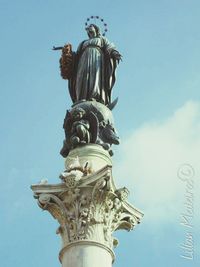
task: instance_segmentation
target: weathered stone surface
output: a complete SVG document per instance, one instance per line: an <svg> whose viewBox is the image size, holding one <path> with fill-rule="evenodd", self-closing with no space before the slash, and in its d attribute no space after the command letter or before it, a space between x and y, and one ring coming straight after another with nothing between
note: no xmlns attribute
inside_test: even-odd
<svg viewBox="0 0 200 267"><path fill-rule="evenodd" d="M81 242L77 242L73 243L61 250L59 258L62 263L63 267L95 267L111 267L114 260L114 256L113 252L106 247L100 244L93 241L79 241Z"/></svg>
<svg viewBox="0 0 200 267"><path fill-rule="evenodd" d="M84 167L87 162L90 169L91 167L91 172L95 172L101 169L106 166L112 166L112 161L108 151L104 150L101 146L94 144L87 144L87 145L75 148L76 149L71 150L68 156L65 160L65 169L69 169L70 166L74 164L74 161L78 158L80 165Z"/></svg>
<svg viewBox="0 0 200 267"><path fill-rule="evenodd" d="M111 251L119 242L112 236L113 232L120 229L131 230L139 223L142 216L142 213L127 202L128 191L126 188L116 189L112 175L112 170L110 166L105 166L100 170L76 180L73 174L73 177L68 176L65 183L54 185L43 184L35 185L31 187L34 192L34 196L38 199L38 203L41 208L50 212L55 219L57 219L60 225L57 231L57 233L61 235L62 241L62 248L66 248L71 244L75 242L87 241L89 242L93 241L101 245ZM71 179L75 182L67 182L68 179Z"/></svg>

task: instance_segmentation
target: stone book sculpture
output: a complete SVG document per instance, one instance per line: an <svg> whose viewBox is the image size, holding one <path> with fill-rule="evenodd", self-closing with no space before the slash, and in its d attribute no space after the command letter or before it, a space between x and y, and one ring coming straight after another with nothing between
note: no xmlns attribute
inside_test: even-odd
<svg viewBox="0 0 200 267"><path fill-rule="evenodd" d="M31 186L40 207L50 212L54 218L58 220L59 226L57 233L61 235L62 241L62 247L59 257L63 267L98 267L102 266L111 267L114 257L113 248L119 243L112 235L113 232L120 229L130 230L139 223L143 214L127 202L129 190L125 187L116 189L112 173L112 144L119 145L119 137L115 128L112 112L117 103L118 99L112 100L112 90L116 80L116 69L122 57L113 44L109 42L105 35L107 31L107 24L98 16L91 16L84 25L89 38L80 43L76 52L73 51L71 44L67 44L62 47L53 47L53 50L61 50L60 69L62 78L68 80L69 93L73 103L71 108L67 110L63 125L65 137L60 153L65 159L65 169L60 175L61 183L51 185L46 182ZM103 35L97 23L90 23L90 19L102 23L105 28Z"/></svg>

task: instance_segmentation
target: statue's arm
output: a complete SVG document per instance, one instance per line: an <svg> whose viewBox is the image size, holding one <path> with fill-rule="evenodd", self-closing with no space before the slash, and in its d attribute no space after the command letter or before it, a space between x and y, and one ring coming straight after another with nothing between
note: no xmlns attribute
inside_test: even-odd
<svg viewBox="0 0 200 267"><path fill-rule="evenodd" d="M104 38L104 46L107 53L110 57L114 59L119 63L120 60L122 60L122 56L116 48L114 44L110 42L109 42L107 38Z"/></svg>
<svg viewBox="0 0 200 267"><path fill-rule="evenodd" d="M122 56L117 50L113 50L111 54L112 59L113 58L119 63L120 60L122 60Z"/></svg>

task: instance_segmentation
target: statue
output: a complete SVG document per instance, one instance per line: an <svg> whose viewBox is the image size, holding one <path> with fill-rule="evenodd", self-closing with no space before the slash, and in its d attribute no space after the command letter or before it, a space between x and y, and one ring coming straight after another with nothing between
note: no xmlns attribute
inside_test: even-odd
<svg viewBox="0 0 200 267"><path fill-rule="evenodd" d="M111 145L114 144L119 145L119 138L116 131L114 127L114 120L110 109L104 105L96 101L92 100L93 101L83 101L78 103L73 106L71 110L67 110L67 112L64 121L63 127L65 131L65 139L63 144L63 148L61 149L60 153L63 157L67 157L71 149L75 148L78 146L90 143L101 145L104 149L108 151L111 156L113 155L113 151L111 149Z"/></svg>
<svg viewBox="0 0 200 267"><path fill-rule="evenodd" d="M60 61L61 76L69 81L69 90L73 103L66 113L63 126L65 134L65 138L60 153L65 159L65 170L60 174L61 184L50 184L44 179L38 184L30 186L32 190L40 208L48 211L60 223L56 233L60 235L62 240L62 246L59 255L59 260L63 267L72 267L111 266L115 259L113 248L118 245L118 241L112 234L117 230L123 229L129 231L139 224L143 214L127 201L129 192L127 188L116 188L112 172L112 163L111 156L113 155L112 144L119 145L119 137L115 129L112 111L118 100L111 101L111 93L115 80L115 70L122 56L104 36L96 25L89 23L90 19L99 20L105 24L103 19L98 16L90 16L85 24L89 39L80 44L77 51L73 53L71 44L67 44L63 47L54 47L54 50L62 50L62 55Z"/></svg>
<svg viewBox="0 0 200 267"><path fill-rule="evenodd" d="M121 59L121 55L116 49L114 45L108 41L105 37L101 35L99 27L94 24L90 24L86 29L89 39L81 42L76 52L72 52L72 47L69 43L62 48L62 55L60 61L61 76L65 79L68 79L69 81L68 85L71 98L74 103L81 100L88 100L93 99L106 105L111 104L111 92L115 82L115 72L118 64Z"/></svg>
<svg viewBox="0 0 200 267"><path fill-rule="evenodd" d="M111 149L111 144L119 144L119 138L114 127L114 122L111 110L113 109L116 104L118 99L114 101L111 100L111 93L116 79L115 74L117 66L122 57L113 44L109 42L105 36L106 28L102 35L100 29L96 24L89 24L90 17L88 18L85 27L89 38L80 43L76 52L72 51L72 44L67 44L63 47L53 47L53 50L62 50L62 54L60 60L60 69L62 78L68 80L69 93L73 102L72 108L66 114L63 127L65 131L65 138L63 147L59 153L66 158L70 151L78 146L84 145L89 143L100 144L112 157L113 153ZM103 23L103 19L99 18L99 16L91 16L91 19L100 19ZM107 26L105 22L103 26Z"/></svg>

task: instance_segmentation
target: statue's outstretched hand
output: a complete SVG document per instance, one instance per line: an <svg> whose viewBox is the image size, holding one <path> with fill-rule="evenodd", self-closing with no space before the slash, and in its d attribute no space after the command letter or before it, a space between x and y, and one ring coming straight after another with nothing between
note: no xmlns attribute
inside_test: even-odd
<svg viewBox="0 0 200 267"><path fill-rule="evenodd" d="M122 55L116 50L115 49L112 53L112 57L116 60L117 60L118 64L121 59L122 62Z"/></svg>

